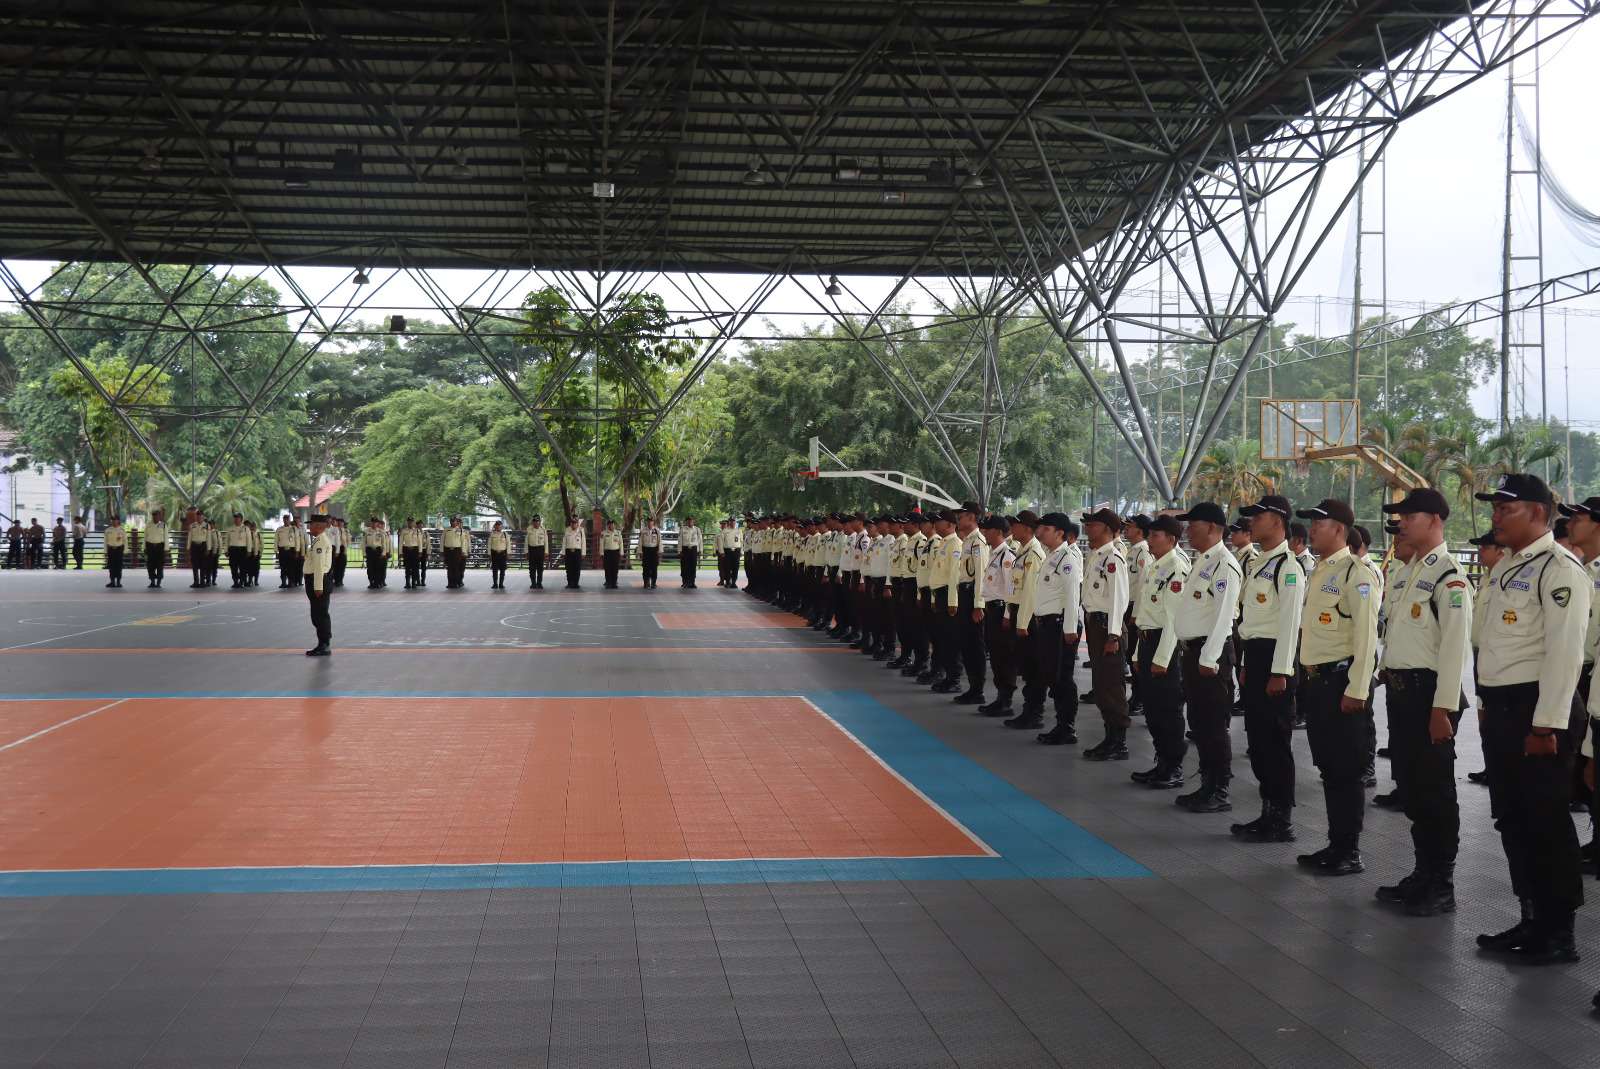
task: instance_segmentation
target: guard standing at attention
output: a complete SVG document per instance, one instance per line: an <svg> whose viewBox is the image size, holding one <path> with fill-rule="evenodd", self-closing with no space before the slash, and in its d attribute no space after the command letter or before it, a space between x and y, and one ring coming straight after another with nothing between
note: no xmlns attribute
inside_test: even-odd
<svg viewBox="0 0 1600 1069"><path fill-rule="evenodd" d="M1064 513L1049 512L1038 518L1035 530L1045 556L1037 567L1025 570L1016 623L1017 640L1030 643L1034 673L1025 680L1023 710L1018 716L1004 722L1007 728L1030 729L1042 726L1043 703L1047 693L1051 697L1056 716L1054 727L1035 737L1043 745L1073 745L1078 741L1075 726L1078 703L1074 664L1078 647L1083 561L1075 543L1079 527ZM1032 515L1024 513L1018 518L1025 521Z"/></svg>
<svg viewBox="0 0 1600 1069"><path fill-rule="evenodd" d="M470 532L465 529L459 516L451 516L448 528L441 533L441 547L445 562L447 577L447 589L464 589L464 577L467 555L470 549Z"/></svg>
<svg viewBox="0 0 1600 1069"><path fill-rule="evenodd" d="M1398 503L1382 505L1384 512L1399 515L1399 538L1412 559L1389 582L1390 604L1381 674L1385 682L1391 768L1412 829L1414 869L1396 884L1377 888L1378 900L1398 904L1415 917L1454 912L1453 876L1459 841L1459 813L1454 775L1454 738L1462 711L1462 678L1469 652L1473 599L1471 587L1444 543L1444 523L1451 509L1438 490L1419 487Z"/></svg>
<svg viewBox="0 0 1600 1069"><path fill-rule="evenodd" d="M51 530L51 552L52 566L57 569L65 570L67 566L67 547L66 543L67 531L62 517L57 517L55 524Z"/></svg>
<svg viewBox="0 0 1600 1069"><path fill-rule="evenodd" d="M1190 563L1179 547L1183 529L1175 517L1164 515L1150 521L1138 603L1134 612L1137 631L1136 678L1140 678L1139 689L1144 696L1145 719L1155 751L1156 764L1146 772L1132 774L1133 781L1152 789L1177 789L1183 786L1187 747L1183 717L1183 669L1178 654L1177 617L1190 575Z"/></svg>
<svg viewBox="0 0 1600 1069"><path fill-rule="evenodd" d="M1264 810L1258 820L1230 826L1232 835L1249 842L1294 842L1295 766L1292 748L1294 701L1297 675L1296 654L1306 580L1287 543L1287 526L1291 519L1291 506L1285 497L1268 494L1240 511L1249 518L1250 535L1260 548L1247 553L1234 546L1244 574L1240 629L1242 656L1239 674L1250 763L1259 785Z"/></svg>
<svg viewBox="0 0 1600 1069"><path fill-rule="evenodd" d="M110 588L120 588L126 542L126 532L117 514L112 514L104 532L106 563L109 580L106 586Z"/></svg>
<svg viewBox="0 0 1600 1069"><path fill-rule="evenodd" d="M1108 508L1084 516L1083 525L1092 550L1085 559L1082 601L1088 640L1094 698L1104 721L1106 736L1101 743L1084 751L1084 758L1097 761L1127 759L1126 733L1129 721L1121 648L1121 633L1128 597L1126 562L1114 539L1122 521Z"/></svg>
<svg viewBox="0 0 1600 1069"><path fill-rule="evenodd" d="M952 584L953 556L960 544L953 532L955 517L950 511L942 511L934 516L933 527L934 535L930 545L928 570L931 610L928 616L931 635L931 656L928 671L917 677L919 683L924 682L924 675L935 689L943 688L945 693L953 693L960 685L951 675L959 673L959 650L952 650L954 636L949 626L953 613Z"/></svg>
<svg viewBox="0 0 1600 1069"><path fill-rule="evenodd" d="M387 563L389 554L389 538L381 520L376 516L370 516L362 532L362 543L369 590L378 589L386 586Z"/></svg>
<svg viewBox="0 0 1600 1069"><path fill-rule="evenodd" d="M258 587L264 544L258 525L253 521L245 521L250 533L248 576L248 585L252 587Z"/></svg>
<svg viewBox="0 0 1600 1069"><path fill-rule="evenodd" d="M283 514L281 526L277 530L275 536L275 546L277 561L280 572L280 589L285 589L295 585L296 576L295 559L299 551L299 532L293 521L292 514Z"/></svg>
<svg viewBox="0 0 1600 1069"><path fill-rule="evenodd" d="M1011 524L1005 516L991 515L979 523L979 531L985 539L988 555L980 592L980 621L997 691L995 701L978 705L977 715L1009 718L1013 713L1012 705L1017 679L1015 642L1011 612L1017 552L1008 541Z"/></svg>
<svg viewBox="0 0 1600 1069"><path fill-rule="evenodd" d="M420 537L420 543L418 581L419 586L425 587L432 549L432 537L426 527L424 519L418 519L417 526Z"/></svg>
<svg viewBox="0 0 1600 1069"><path fill-rule="evenodd" d="M146 568L150 588L160 589L163 581L168 544L168 533L164 510L158 508L153 511L144 531Z"/></svg>
<svg viewBox="0 0 1600 1069"><path fill-rule="evenodd" d="M1369 568L1349 551L1348 540L1355 517L1347 502L1326 498L1316 506L1298 511L1296 516L1310 521L1310 543L1320 562L1307 581L1301 625L1299 658L1302 672L1298 697L1314 761L1321 775L1328 822L1328 846L1297 857L1298 864L1324 876L1344 876L1365 871L1358 845L1365 811L1364 776L1372 731L1370 693L1376 660L1379 593Z"/></svg>
<svg viewBox="0 0 1600 1069"><path fill-rule="evenodd" d="M697 525L693 515L686 518L679 532L680 573L683 589L694 589L699 556L703 548L703 532Z"/></svg>
<svg viewBox="0 0 1600 1069"><path fill-rule="evenodd" d="M1144 594L1143 581L1145 572L1154 559L1147 540L1153 522L1147 515L1139 514L1124 521L1121 532L1125 543L1122 552L1127 562L1128 580L1128 608L1123 630L1125 658L1131 674L1129 704L1130 716L1139 714L1143 707L1142 680L1135 666L1137 651L1137 613Z"/></svg>
<svg viewBox="0 0 1600 1069"><path fill-rule="evenodd" d="M586 537L576 516L569 518L563 537L563 555L567 581L567 589L574 590L581 588L579 580L583 557L586 551Z"/></svg>
<svg viewBox="0 0 1600 1069"><path fill-rule="evenodd" d="M967 679L967 688L953 699L955 704L978 706L985 703L986 655L983 624L984 602L979 599L979 586L987 569L990 547L979 527L979 520L983 510L976 502L963 502L957 516L957 533L962 543L955 565L957 594L955 627L962 665Z"/></svg>
<svg viewBox="0 0 1600 1069"><path fill-rule="evenodd" d="M196 512L187 533L188 554L192 577L191 588L200 588L206 586L207 570L207 558L209 543L209 526L203 513Z"/></svg>
<svg viewBox="0 0 1600 1069"><path fill-rule="evenodd" d="M604 573L604 589L617 589L623 543L622 535L614 520L607 519L601 537Z"/></svg>
<svg viewBox="0 0 1600 1069"><path fill-rule="evenodd" d="M1189 544L1196 554L1176 607L1173 635L1181 649L1182 682L1189 728L1199 759L1202 786L1196 791L1177 797L1174 803L1195 813L1231 812L1229 785L1231 780L1232 750L1229 730L1233 701L1233 629L1243 584L1238 561L1223 540L1228 523L1226 512L1216 503L1202 501L1174 519L1187 522Z"/></svg>
<svg viewBox="0 0 1600 1069"><path fill-rule="evenodd" d="M305 552L305 584L311 619L317 638L316 646L305 652L307 656L317 657L331 655L331 604L332 584L329 576L332 568L334 544L328 533L329 516L318 513L309 519L309 535Z"/></svg>
<svg viewBox="0 0 1600 1069"><path fill-rule="evenodd" d="M641 574L644 589L656 589L660 557L661 533L658 521L655 517L651 517L642 525L639 537L639 546L641 554Z"/></svg>
<svg viewBox="0 0 1600 1069"><path fill-rule="evenodd" d="M535 514L525 532L525 544L530 582L530 589L542 589L546 554L548 547L548 530L543 526L541 517Z"/></svg>
<svg viewBox="0 0 1600 1069"><path fill-rule="evenodd" d="M405 583L404 589L410 590L420 585L420 549L422 541L425 536L412 517L407 517L399 533L399 545Z"/></svg>
<svg viewBox="0 0 1600 1069"><path fill-rule="evenodd" d="M505 581L510 548L510 537L503 527L503 522L496 520L488 536L488 549L491 573L491 589L505 589Z"/></svg>
<svg viewBox="0 0 1600 1069"><path fill-rule="evenodd" d="M247 560L251 538L250 530L244 523L242 513L234 512L232 518L232 522L227 532L227 554L232 589L238 589L246 585L248 565Z"/></svg>
<svg viewBox="0 0 1600 1069"><path fill-rule="evenodd" d="M75 516L71 528L72 554L75 570L83 570L84 551L87 529L83 516Z"/></svg>
<svg viewBox="0 0 1600 1069"><path fill-rule="evenodd" d="M1574 911L1584 902L1578 841L1570 813L1573 752L1572 705L1581 668L1583 640L1592 591L1587 574L1573 555L1555 544L1551 528L1554 500L1548 486L1534 474L1503 474L1494 490L1475 496L1493 504L1493 531L1506 553L1482 583L1481 631L1476 635L1478 692L1482 705L1481 726L1493 814L1521 911L1520 922L1505 931L1477 936L1480 948L1513 956L1519 963L1540 965L1578 961L1573 929Z"/></svg>

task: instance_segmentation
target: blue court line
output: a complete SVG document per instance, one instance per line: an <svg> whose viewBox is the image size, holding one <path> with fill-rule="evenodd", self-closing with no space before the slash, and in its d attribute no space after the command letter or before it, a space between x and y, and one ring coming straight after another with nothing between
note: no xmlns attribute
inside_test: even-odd
<svg viewBox="0 0 1600 1069"><path fill-rule="evenodd" d="M0 897L137 894L250 893L326 891L410 891L458 889L904 880L979 880L1149 877L1150 870L957 752L919 726L863 693L850 691L809 692L744 690L720 692L643 691L635 692L583 691L526 693L444 692L416 697L801 697L809 699L921 792L990 847L999 856L817 860L705 861L246 868L208 869L106 870L0 873ZM260 694L219 694L223 697L379 697L378 692L264 692ZM111 697L202 697L199 692Z"/></svg>

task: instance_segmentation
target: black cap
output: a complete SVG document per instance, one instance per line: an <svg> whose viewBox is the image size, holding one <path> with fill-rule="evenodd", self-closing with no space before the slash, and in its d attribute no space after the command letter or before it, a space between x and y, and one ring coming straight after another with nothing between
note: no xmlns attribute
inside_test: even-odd
<svg viewBox="0 0 1600 1069"><path fill-rule="evenodd" d="M325 513L319 513L309 516L308 523L329 523L330 519L329 515Z"/></svg>
<svg viewBox="0 0 1600 1069"><path fill-rule="evenodd" d="M1578 505L1561 504L1557 506L1561 514L1569 517L1582 514L1586 514L1592 519L1600 521L1600 497L1591 496Z"/></svg>
<svg viewBox="0 0 1600 1069"><path fill-rule="evenodd" d="M998 515L991 515L981 520L979 526L982 529L995 530L1004 533L1008 531L1009 527L1005 517Z"/></svg>
<svg viewBox="0 0 1600 1069"><path fill-rule="evenodd" d="M1228 525L1228 531L1231 533L1249 533L1250 526L1247 518L1241 518Z"/></svg>
<svg viewBox="0 0 1600 1069"><path fill-rule="evenodd" d="M1242 507L1239 511L1242 517L1250 517L1269 512L1278 514L1286 521L1291 517L1291 505L1286 497L1279 495L1265 495L1255 504Z"/></svg>
<svg viewBox="0 0 1600 1069"><path fill-rule="evenodd" d="M1390 521L1383 525L1384 532L1389 535L1396 535L1400 533L1400 528L1398 522Z"/></svg>
<svg viewBox="0 0 1600 1069"><path fill-rule="evenodd" d="M1100 523L1115 531L1121 528L1122 522L1119 516L1109 508L1104 508L1085 514L1082 518L1083 524L1094 523Z"/></svg>
<svg viewBox="0 0 1600 1069"><path fill-rule="evenodd" d="M1210 523L1226 527L1229 523L1225 510L1218 504L1208 501L1203 501L1192 506L1185 512L1174 517L1179 521L1192 522L1198 521Z"/></svg>
<svg viewBox="0 0 1600 1069"><path fill-rule="evenodd" d="M1499 545L1498 541L1492 529L1483 534L1466 540L1471 544L1481 547L1495 545Z"/></svg>
<svg viewBox="0 0 1600 1069"><path fill-rule="evenodd" d="M1024 509L1010 519L1013 524L1020 524L1032 528L1037 528L1041 521L1039 516L1031 510Z"/></svg>
<svg viewBox="0 0 1600 1069"><path fill-rule="evenodd" d="M1393 514L1432 513L1447 520L1451 512L1448 503L1442 494L1434 488L1413 488L1402 501L1382 505L1382 511Z"/></svg>
<svg viewBox="0 0 1600 1069"><path fill-rule="evenodd" d="M953 524L957 522L958 514L955 510L944 509L936 514L935 519Z"/></svg>
<svg viewBox="0 0 1600 1069"><path fill-rule="evenodd" d="M1346 502L1330 498L1323 500L1316 505L1306 509L1297 510L1295 514L1298 518L1313 520L1324 518L1331 518L1349 527L1353 527L1355 523L1354 513Z"/></svg>
<svg viewBox="0 0 1600 1069"><path fill-rule="evenodd" d="M1496 487L1488 492L1474 495L1479 500L1492 502L1501 501L1528 501L1550 505L1554 503L1554 498L1547 484L1537 476L1529 473L1511 473L1500 476Z"/></svg>
<svg viewBox="0 0 1600 1069"><path fill-rule="evenodd" d="M962 503L957 509L952 511L970 513L976 516L982 515L984 509L975 502L969 500Z"/></svg>
<svg viewBox="0 0 1600 1069"><path fill-rule="evenodd" d="M1047 525L1063 530L1073 530L1075 526L1067 514L1060 512L1047 512L1039 520L1039 526Z"/></svg>
<svg viewBox="0 0 1600 1069"><path fill-rule="evenodd" d="M1162 515L1149 522L1149 532L1161 532L1175 539L1182 539L1182 527L1177 518L1171 515Z"/></svg>
<svg viewBox="0 0 1600 1069"><path fill-rule="evenodd" d="M1128 518L1125 522L1125 525L1132 525L1137 527L1141 531L1147 534L1152 530L1152 520L1149 516L1142 514L1138 514Z"/></svg>

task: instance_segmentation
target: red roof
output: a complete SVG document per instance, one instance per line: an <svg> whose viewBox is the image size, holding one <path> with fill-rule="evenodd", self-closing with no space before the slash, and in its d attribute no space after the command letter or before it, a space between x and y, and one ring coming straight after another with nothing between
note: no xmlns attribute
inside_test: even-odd
<svg viewBox="0 0 1600 1069"><path fill-rule="evenodd" d="M344 487L347 481L343 479L336 479L328 482L319 487L315 494L315 502L308 496L303 496L295 501L292 507L297 508L310 508L325 502Z"/></svg>

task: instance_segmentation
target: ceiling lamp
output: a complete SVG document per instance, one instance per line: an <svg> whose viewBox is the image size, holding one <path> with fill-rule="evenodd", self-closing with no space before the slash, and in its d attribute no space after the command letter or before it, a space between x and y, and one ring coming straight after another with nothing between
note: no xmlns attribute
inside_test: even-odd
<svg viewBox="0 0 1600 1069"><path fill-rule="evenodd" d="M881 194L881 199L883 203L890 204L899 204L904 202L905 196L904 191L897 189L884 189Z"/></svg>
<svg viewBox="0 0 1600 1069"><path fill-rule="evenodd" d="M980 173L973 172L964 176L959 187L963 191L977 191L985 188L985 182Z"/></svg>
<svg viewBox="0 0 1600 1069"><path fill-rule="evenodd" d="M841 158L836 161L835 168L835 179L841 181L857 181L861 179L863 174L862 169L858 161L853 158Z"/></svg>
<svg viewBox="0 0 1600 1069"><path fill-rule="evenodd" d="M310 188L310 179L304 171L297 169L293 169L285 172L283 179L284 188L291 190L305 190Z"/></svg>
<svg viewBox="0 0 1600 1069"><path fill-rule="evenodd" d="M467 162L465 154L458 151L455 155L455 161L448 171L448 177L453 181L467 181L473 178L474 172Z"/></svg>
<svg viewBox="0 0 1600 1069"><path fill-rule="evenodd" d="M827 296L834 297L840 296L843 292L843 288L840 284L836 275L830 275L829 280L824 291Z"/></svg>
<svg viewBox="0 0 1600 1069"><path fill-rule="evenodd" d="M746 172L742 178L742 183L747 186L756 187L769 185L775 180L773 175L764 170L760 161L752 159L749 164Z"/></svg>
<svg viewBox="0 0 1600 1069"><path fill-rule="evenodd" d="M388 324L388 328L391 333L399 334L405 332L407 328L407 321L405 317L401 315L392 315L389 319Z"/></svg>
<svg viewBox="0 0 1600 1069"><path fill-rule="evenodd" d="M358 267L352 279L352 283L357 286L367 285L370 281L363 267Z"/></svg>
<svg viewBox="0 0 1600 1069"><path fill-rule="evenodd" d="M139 171L150 174L157 174L162 170L163 164L155 145L146 145L143 151L143 156L138 160L137 167Z"/></svg>

